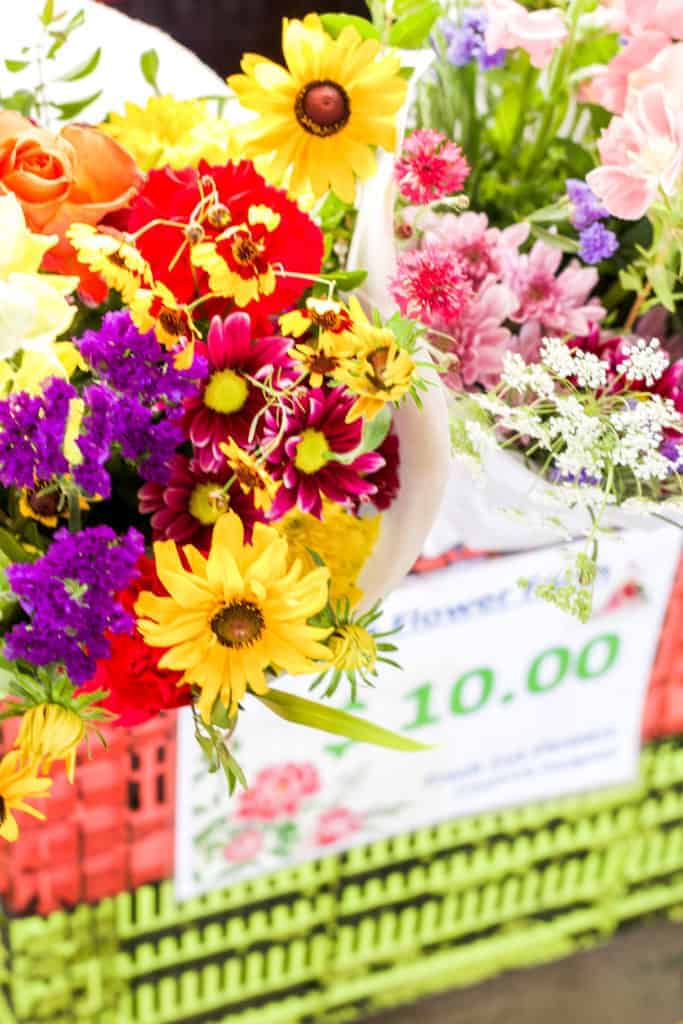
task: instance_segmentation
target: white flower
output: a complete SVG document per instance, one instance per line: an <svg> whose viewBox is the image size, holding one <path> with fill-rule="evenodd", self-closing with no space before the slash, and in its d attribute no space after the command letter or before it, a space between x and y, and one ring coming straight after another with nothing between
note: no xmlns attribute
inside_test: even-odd
<svg viewBox="0 0 683 1024"><path fill-rule="evenodd" d="M575 376L579 387L596 390L604 387L607 383L609 367L607 363L601 360L594 354L589 352L577 351L574 356Z"/></svg>
<svg viewBox="0 0 683 1024"><path fill-rule="evenodd" d="M508 352L504 353L503 368L501 376L501 380L507 387L522 394L529 386L529 368L519 353Z"/></svg>
<svg viewBox="0 0 683 1024"><path fill-rule="evenodd" d="M647 386L651 386L661 377L669 365L670 360L667 354L660 349L659 339L646 340L639 337L633 344L627 343L622 347L626 358L619 363L617 368L624 373L628 380L644 380Z"/></svg>
<svg viewBox="0 0 683 1024"><path fill-rule="evenodd" d="M542 340L541 358L546 367L559 377L566 378L573 376L575 372L574 356L565 341L558 337L547 337Z"/></svg>

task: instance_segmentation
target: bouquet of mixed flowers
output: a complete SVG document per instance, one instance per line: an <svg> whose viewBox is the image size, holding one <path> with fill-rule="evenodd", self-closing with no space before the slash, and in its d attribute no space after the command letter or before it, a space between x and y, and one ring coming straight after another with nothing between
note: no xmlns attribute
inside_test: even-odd
<svg viewBox="0 0 683 1024"><path fill-rule="evenodd" d="M342 18L285 22L284 48L289 70L250 54L231 84L243 109L223 96L179 101L158 89L159 57L152 49L141 54L141 70L154 93L145 105L128 104L96 127L74 122L102 93L64 100L58 90L96 75L102 49L62 74L58 62L87 16L46 0L35 23L35 40L4 61L7 75L21 75L22 87L4 96L0 116L0 606L1 617L0 709L7 752L0 762L0 837L12 841L18 833L15 810L40 816L30 799L48 795L52 762L61 762L72 779L77 748L104 724L131 726L182 704L192 706L198 739L214 767L223 767L231 786L243 779L228 745L247 698L257 699L284 719L404 750L420 745L274 685L281 675L312 675L328 696L343 682L369 682L395 648L378 623L380 597L411 567L437 510L448 466L447 407L416 324L398 315L385 322L353 294L366 275L344 269L353 226L356 179L374 174L376 146L392 152L407 86L399 55Z"/></svg>
<svg viewBox="0 0 683 1024"><path fill-rule="evenodd" d="M371 273L364 287L374 303L387 313L394 307L425 326L428 342L442 354L443 378L449 387L454 458L443 516L472 547L515 550L583 535L587 545L559 580L542 588L543 596L584 619L589 615L600 533L628 525L650 526L683 520L683 351L683 2L643 4L640 0L574 0L545 7L508 0L484 0L480 6L457 3L374 5L369 35L389 39L401 27L394 14L415 7L415 32L402 44L418 47L422 70L408 114L408 129L398 158L385 157L383 179L370 184L358 215L364 231L353 252L358 266L366 262ZM381 228L368 211L383 210Z"/></svg>

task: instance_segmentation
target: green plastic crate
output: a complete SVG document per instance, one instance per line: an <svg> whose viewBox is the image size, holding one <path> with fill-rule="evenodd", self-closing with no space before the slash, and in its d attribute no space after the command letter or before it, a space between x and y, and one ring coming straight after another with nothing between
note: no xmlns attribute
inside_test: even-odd
<svg viewBox="0 0 683 1024"><path fill-rule="evenodd" d="M620 924L651 913L683 914L683 743L683 739L654 745L643 751L641 779L636 785L467 818L374 843L178 904L170 881L47 917L14 918L3 922L1 1023L8 1024L310 1024L351 1021L382 1007L410 1001L427 994L476 982L506 969L549 961L606 939Z"/></svg>

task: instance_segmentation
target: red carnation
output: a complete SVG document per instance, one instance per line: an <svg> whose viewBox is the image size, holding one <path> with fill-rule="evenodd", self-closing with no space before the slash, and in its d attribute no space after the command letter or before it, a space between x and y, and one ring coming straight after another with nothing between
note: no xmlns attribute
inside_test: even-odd
<svg viewBox="0 0 683 1024"><path fill-rule="evenodd" d="M224 166L211 166L202 161L198 170L193 168L176 171L169 168L150 171L145 185L126 213L125 229L133 234L156 219L176 222L178 228L161 223L144 231L137 238L136 245L151 266L155 279L167 284L179 303L188 303L210 290L206 273L191 265L190 244L215 241L227 227L248 223L249 209L264 206L280 216L278 228L267 233L265 247L258 257L273 267L299 275L317 275L320 271L323 255L323 234L317 225L281 190L268 186L249 161ZM311 282L297 277L282 276L278 273L275 290L244 307L243 311L261 320L293 306ZM200 308L204 318L217 313L224 316L235 308L231 300L217 300Z"/></svg>

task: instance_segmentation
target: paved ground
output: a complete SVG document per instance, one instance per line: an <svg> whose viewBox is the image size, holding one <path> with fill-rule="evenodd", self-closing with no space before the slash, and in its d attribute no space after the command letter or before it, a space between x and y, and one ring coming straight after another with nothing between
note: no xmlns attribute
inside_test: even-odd
<svg viewBox="0 0 683 1024"><path fill-rule="evenodd" d="M605 947L536 969L513 972L472 988L425 1000L416 1006L375 1016L367 1024L683 1024L683 924L655 924L635 927L624 932Z"/></svg>

